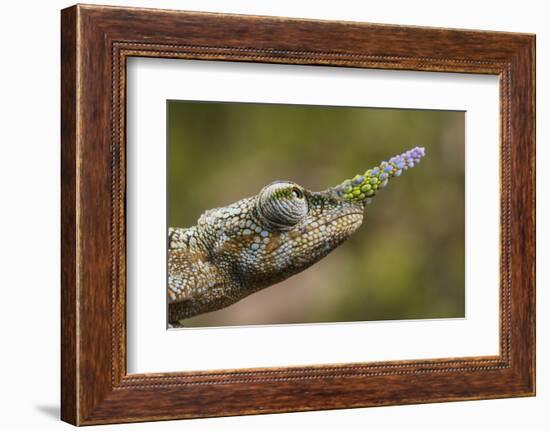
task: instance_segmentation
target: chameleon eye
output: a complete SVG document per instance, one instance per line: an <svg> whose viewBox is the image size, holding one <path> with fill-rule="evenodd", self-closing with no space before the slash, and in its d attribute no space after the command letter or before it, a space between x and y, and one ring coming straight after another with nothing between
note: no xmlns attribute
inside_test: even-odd
<svg viewBox="0 0 550 431"><path fill-rule="evenodd" d="M307 201L304 197L303 191L293 183L283 181L279 181L271 184L263 188L258 195L258 199L257 206L260 217L271 227L283 230L288 229L300 222L308 214L308 205Z"/></svg>
<svg viewBox="0 0 550 431"><path fill-rule="evenodd" d="M297 187L293 187L292 191L292 195L296 198L298 199L302 199L304 196L302 191Z"/></svg>

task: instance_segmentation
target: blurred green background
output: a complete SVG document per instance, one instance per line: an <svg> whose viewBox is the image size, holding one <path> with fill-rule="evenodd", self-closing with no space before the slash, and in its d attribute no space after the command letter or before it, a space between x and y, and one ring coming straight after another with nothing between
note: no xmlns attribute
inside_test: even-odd
<svg viewBox="0 0 550 431"><path fill-rule="evenodd" d="M465 317L465 243L464 112L316 106L168 101L168 226L187 227L194 225L202 212L256 194L265 185L275 180L292 180L311 190L323 190L415 146L426 147L426 157L418 166L390 182L389 186L378 194L367 208L363 225L350 239L318 263L285 281L254 294L225 309L195 317L187 321L188 326L216 326Z"/></svg>

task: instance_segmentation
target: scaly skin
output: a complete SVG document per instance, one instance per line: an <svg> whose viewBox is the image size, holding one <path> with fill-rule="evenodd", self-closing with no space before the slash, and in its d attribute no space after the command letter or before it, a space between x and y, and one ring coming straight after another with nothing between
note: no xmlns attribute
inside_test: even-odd
<svg viewBox="0 0 550 431"><path fill-rule="evenodd" d="M245 198L225 207L208 210L199 219L197 225L190 228L169 228L168 249L168 285L169 321L172 326L180 326L183 319L224 308L257 291L282 281L316 263L348 238L362 223L365 206L381 187L385 187L389 179L401 175L402 171L410 169L425 155L425 149L417 147L382 163L378 166L339 185L320 192L312 192L290 181L277 181L263 188L256 196Z"/></svg>

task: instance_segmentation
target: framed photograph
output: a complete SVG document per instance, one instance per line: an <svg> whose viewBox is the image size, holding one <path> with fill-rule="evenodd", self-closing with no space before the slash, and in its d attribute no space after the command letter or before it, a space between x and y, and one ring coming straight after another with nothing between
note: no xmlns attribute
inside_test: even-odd
<svg viewBox="0 0 550 431"><path fill-rule="evenodd" d="M523 34L81 5L62 10L61 42L62 56L62 361L61 416L65 422L82 425L528 396L535 395L535 35Z"/></svg>

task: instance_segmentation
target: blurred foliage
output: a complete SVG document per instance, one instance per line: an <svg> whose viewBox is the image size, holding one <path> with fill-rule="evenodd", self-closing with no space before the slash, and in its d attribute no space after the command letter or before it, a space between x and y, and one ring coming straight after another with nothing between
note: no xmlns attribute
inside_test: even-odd
<svg viewBox="0 0 550 431"><path fill-rule="evenodd" d="M244 197L254 195L265 185L277 179L292 180L311 190L323 190L415 146L426 147L426 157L417 167L391 182L389 186L378 194L367 208L363 225L349 240L311 268L283 282L259 292L225 309L188 320L190 326L212 326L465 317L465 218L464 137L465 117L463 112L314 106L168 101L168 226L186 227L194 225L202 212L213 207L224 206Z"/></svg>

